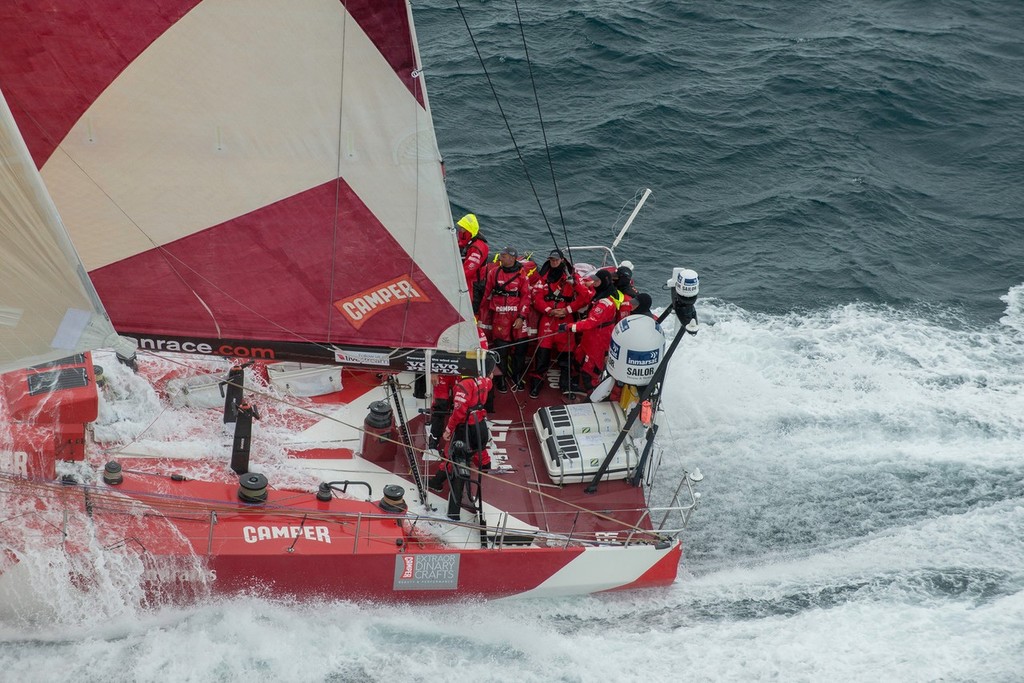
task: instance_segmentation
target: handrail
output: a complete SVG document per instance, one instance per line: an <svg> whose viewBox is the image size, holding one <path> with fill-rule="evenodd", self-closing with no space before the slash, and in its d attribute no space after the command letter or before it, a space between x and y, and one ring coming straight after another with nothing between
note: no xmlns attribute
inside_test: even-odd
<svg viewBox="0 0 1024 683"><path fill-rule="evenodd" d="M655 542L674 538L684 531L693 512L699 505L700 495L695 490L686 472L667 506L657 506L595 511L606 522L611 520L610 515L634 515L635 523L622 522L620 531L609 530L609 524L602 524L602 531L582 532L577 527L588 511L572 510L538 512L502 510L495 526L482 526L476 523L465 523L430 514L407 513L403 515L381 512L348 512L276 505L267 505L234 507L229 505L188 509L171 500L161 500L100 496L94 497L93 514L112 513L138 514L140 503L156 514L171 518L201 520L206 521L207 531L206 535L207 555L214 549L217 530L223 528L225 520L233 517L272 515L279 518L291 518L345 525L355 523L353 546L373 540L371 521L403 519L406 534L414 536L424 542L446 543L441 535L432 529L423 529L421 522L444 528L457 526L473 528L487 535L492 529L489 546L498 549L506 548L510 536L529 537L542 544L567 547L574 544L582 546L625 546ZM532 525L527 527L510 527L510 520L517 517L553 521L560 518L566 520L556 526L569 531L552 531ZM66 533L69 511L65 508L58 513L57 531ZM660 521L649 530L639 526L647 519ZM45 510L36 510L31 515L43 518L49 516ZM680 521L669 526L673 517ZM681 504L680 497L689 499ZM565 515L573 515L571 522Z"/></svg>

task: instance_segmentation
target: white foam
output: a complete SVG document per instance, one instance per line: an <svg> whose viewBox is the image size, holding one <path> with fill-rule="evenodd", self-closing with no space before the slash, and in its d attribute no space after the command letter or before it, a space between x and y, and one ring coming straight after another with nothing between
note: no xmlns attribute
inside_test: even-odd
<svg viewBox="0 0 1024 683"><path fill-rule="evenodd" d="M1007 294L1007 315L999 325L972 327L943 310L912 313L858 304L799 314L759 315L710 299L699 304L703 330L683 340L669 373L664 468L699 467L706 474L703 503L687 531L683 578L668 590L543 601L506 601L422 607L336 604L292 605L252 598L212 601L190 610L142 610L129 601L91 616L72 601L67 606L76 616L35 630L0 628L0 668L13 679L120 679L231 680L254 676L277 680L354 680L467 678L526 681L646 681L671 675L696 680L1015 680L1024 662L1019 645L1024 608L1024 350L1020 338L1022 285ZM260 425L276 436L278 425Z"/></svg>

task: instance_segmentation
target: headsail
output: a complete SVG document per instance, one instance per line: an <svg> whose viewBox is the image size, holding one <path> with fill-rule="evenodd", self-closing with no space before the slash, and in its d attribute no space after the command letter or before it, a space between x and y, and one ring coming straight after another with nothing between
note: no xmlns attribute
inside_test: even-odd
<svg viewBox="0 0 1024 683"><path fill-rule="evenodd" d="M115 342L116 335L65 231L59 216L22 139L6 101L0 91L0 372L41 364Z"/></svg>
<svg viewBox="0 0 1024 683"><path fill-rule="evenodd" d="M470 350L479 345L461 272L444 179L419 63L411 14L405 0L160 0L137 7L57 0L0 16L0 80L37 163L115 325L124 334L140 337L280 343L283 347L345 345Z"/></svg>

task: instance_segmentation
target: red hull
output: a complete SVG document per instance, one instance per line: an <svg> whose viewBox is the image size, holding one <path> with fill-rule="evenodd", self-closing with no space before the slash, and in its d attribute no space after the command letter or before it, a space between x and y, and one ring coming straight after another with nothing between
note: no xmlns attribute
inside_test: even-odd
<svg viewBox="0 0 1024 683"><path fill-rule="evenodd" d="M193 600L209 594L250 593L300 599L356 599L412 602L574 594L663 586L675 581L682 546L652 531L642 489L617 481L602 482L596 495L585 494L583 483L555 487L547 483L540 448L529 421L536 407L559 396L549 388L539 400L528 399L523 392L497 396L494 431L512 471L488 476L483 483L489 518L483 543L477 518L464 513L463 522L451 523L444 515L444 499L431 495L428 507L418 506L405 449L398 446L372 464L338 444L282 448L285 465L307 471L308 484L276 487L273 472L264 502L242 502L239 482L222 457L194 461L174 458L122 457L120 483L68 484L6 476L0 479L0 494L11 512L21 511L26 523L20 527L0 527L5 546L13 549L0 565L0 594L6 579L13 585L22 560L32 551L24 539L82 560L71 563L74 584L85 591L99 585L91 559L98 546L136 565L137 581L146 588L147 603ZM404 481L411 510L406 514L389 514L379 507L379 494L360 500L363 487L325 501L317 499L315 479L341 479L339 472L361 467L367 482ZM308 403L320 413L335 405L368 403L377 378L364 373L345 373L346 391ZM266 419L300 430L315 428L317 420L289 415L289 411L268 403ZM417 417L410 425L414 446L422 447L423 417ZM214 425L220 420L218 411L201 411ZM94 453L90 463L100 470L102 454ZM158 385L168 377L155 373Z"/></svg>

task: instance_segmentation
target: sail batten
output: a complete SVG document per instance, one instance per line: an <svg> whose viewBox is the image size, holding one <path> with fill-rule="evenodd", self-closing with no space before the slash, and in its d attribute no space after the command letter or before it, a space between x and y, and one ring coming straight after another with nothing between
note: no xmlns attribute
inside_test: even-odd
<svg viewBox="0 0 1024 683"><path fill-rule="evenodd" d="M37 163L116 327L163 336L200 336L291 342L469 350L479 345L459 263L441 165L419 68L411 19L405 0L370 1L304 0L283 4L269 0L160 1L152 21L137 22L145 36L131 39L133 51L120 51L128 39L91 37L81 30L67 34L98 60L87 67L92 82L99 80L95 63L109 64L105 86L62 92L49 69L26 75L16 62L36 33L47 33L73 21L87 29L99 25L104 7L58 0L46 26L39 17L0 16L6 34L19 36L11 46L0 46L0 88L9 83L18 94L31 148L44 149L48 138L59 136L59 145ZM70 124L46 114L63 106L79 114ZM57 101L37 102L34 93L48 91Z"/></svg>

